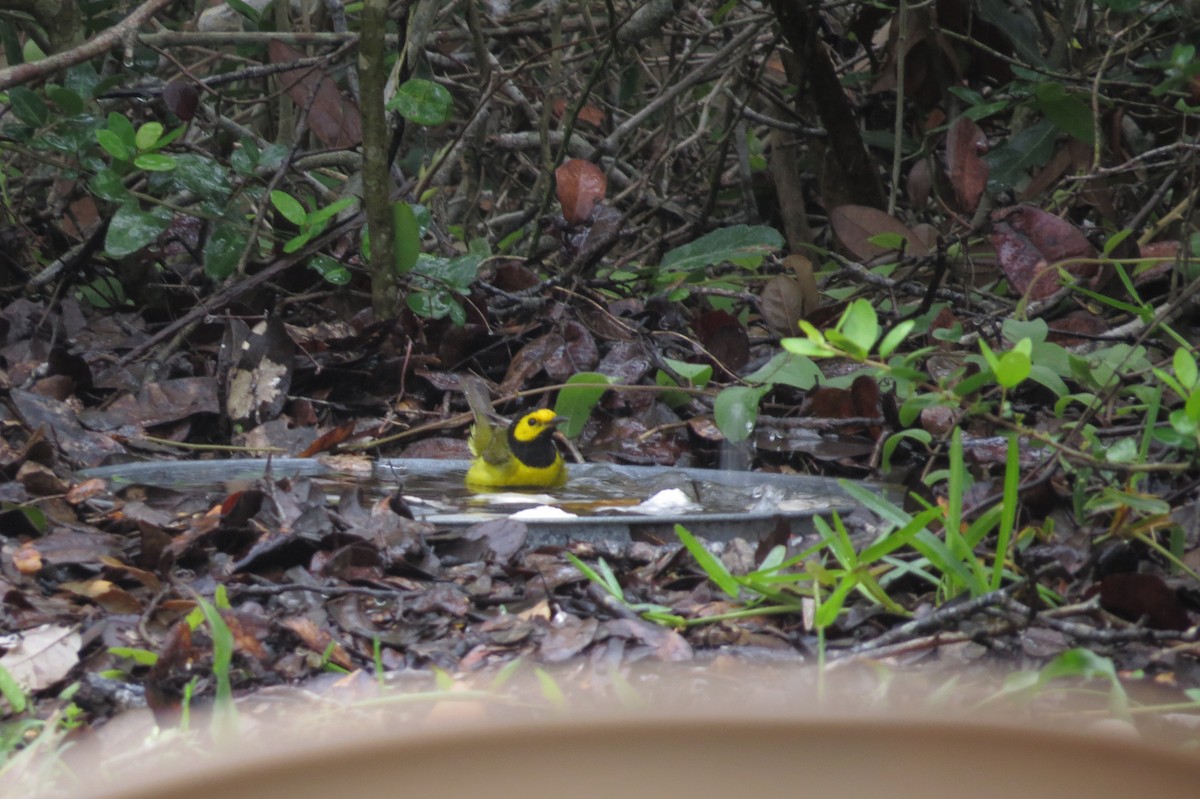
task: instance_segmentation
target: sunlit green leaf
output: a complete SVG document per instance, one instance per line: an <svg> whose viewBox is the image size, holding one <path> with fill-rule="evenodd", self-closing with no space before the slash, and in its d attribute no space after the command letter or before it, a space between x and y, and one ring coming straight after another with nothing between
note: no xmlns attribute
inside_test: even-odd
<svg viewBox="0 0 1200 799"><path fill-rule="evenodd" d="M434 126L443 124L448 120L453 109L453 98L448 90L436 82L418 78L413 78L402 84L387 105L388 110L397 112L407 119L419 125Z"/></svg>
<svg viewBox="0 0 1200 799"><path fill-rule="evenodd" d="M288 193L280 190L273 190L270 195L273 206L289 221L294 225L301 226L307 221L307 211L302 204Z"/></svg>
<svg viewBox="0 0 1200 799"><path fill-rule="evenodd" d="M171 156L153 153L144 153L135 157L133 163L137 168L153 172L165 172L174 170L176 167L175 159Z"/></svg>
<svg viewBox="0 0 1200 799"><path fill-rule="evenodd" d="M559 391L554 408L555 414L568 420L559 426L560 431L568 438L577 437L582 431L592 411L606 390L603 386L613 383L613 379L607 375L594 372L586 372L573 375L566 381L566 387Z"/></svg>
<svg viewBox="0 0 1200 799"><path fill-rule="evenodd" d="M747 439L754 430L761 398L768 389L742 386L734 386L723 389L714 400L714 417L718 428L729 442L738 443Z"/></svg>
<svg viewBox="0 0 1200 799"><path fill-rule="evenodd" d="M130 203L121 207L113 216L106 235L105 244L105 251L110 257L120 258L138 251L152 242L169 227L172 217L171 211L161 207L156 207L144 212L134 204Z"/></svg>
<svg viewBox="0 0 1200 799"><path fill-rule="evenodd" d="M135 145L138 150L146 151L155 145L163 134L164 128L162 124L158 122L147 122L138 128L135 135Z"/></svg>

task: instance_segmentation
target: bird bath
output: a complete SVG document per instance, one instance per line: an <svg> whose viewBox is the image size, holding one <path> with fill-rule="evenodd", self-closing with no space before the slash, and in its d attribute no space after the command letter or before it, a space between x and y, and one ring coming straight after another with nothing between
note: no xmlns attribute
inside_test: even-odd
<svg viewBox="0 0 1200 799"><path fill-rule="evenodd" d="M286 458L175 462L144 462L97 467L80 472L81 477L106 479L115 491L124 486L146 485L186 490L231 490L269 475L275 478L316 478L335 486L354 482L382 495L398 488L417 518L445 528L459 528L515 514L528 525L530 545L563 544L572 541L674 540L674 525L681 524L697 535L716 540L762 538L784 522L793 536L812 532L812 517L853 510L857 505L832 478L672 467L589 464L572 465L567 486L546 491L506 491L482 495L471 492L462 484L468 461L431 459L337 460Z"/></svg>

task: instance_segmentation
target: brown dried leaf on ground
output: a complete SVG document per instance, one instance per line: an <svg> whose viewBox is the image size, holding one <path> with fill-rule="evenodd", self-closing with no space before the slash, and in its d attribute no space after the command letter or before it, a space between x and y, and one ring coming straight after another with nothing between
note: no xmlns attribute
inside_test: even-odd
<svg viewBox="0 0 1200 799"><path fill-rule="evenodd" d="M1074 259L1094 259L1097 255L1096 250L1078 228L1065 220L1029 205L1021 205L996 211L992 215L993 229L991 239L1002 269L1016 294L1034 300L1045 299L1059 289L1058 264L1075 278L1096 282L1101 273L1098 264Z"/></svg>
<svg viewBox="0 0 1200 799"><path fill-rule="evenodd" d="M946 154L948 175L958 201L963 211L969 214L975 213L986 186L989 170L988 165L980 156L988 151L987 137L974 121L962 115L951 126L946 137Z"/></svg>

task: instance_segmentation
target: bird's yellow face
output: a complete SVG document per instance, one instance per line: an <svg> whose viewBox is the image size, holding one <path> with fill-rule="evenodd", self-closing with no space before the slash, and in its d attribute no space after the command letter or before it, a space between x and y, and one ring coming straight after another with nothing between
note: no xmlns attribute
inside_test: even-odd
<svg viewBox="0 0 1200 799"><path fill-rule="evenodd" d="M555 426L565 420L555 415L553 411L546 409L540 409L527 414L519 419L511 428L511 434L515 441L523 443L531 442L542 436L550 434Z"/></svg>

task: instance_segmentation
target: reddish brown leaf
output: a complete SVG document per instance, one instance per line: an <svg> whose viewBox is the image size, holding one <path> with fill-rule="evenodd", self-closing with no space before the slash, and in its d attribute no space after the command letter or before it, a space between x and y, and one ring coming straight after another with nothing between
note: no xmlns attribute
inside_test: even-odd
<svg viewBox="0 0 1200 799"><path fill-rule="evenodd" d="M833 209L830 214L830 221L838 238L850 253L864 261L886 253L896 252L894 248L886 248L871 242L870 238L887 233L896 234L907 240L907 252L916 255L927 255L928 249L924 242L909 228L897 219L878 209L859 205L842 205Z"/></svg>
<svg viewBox="0 0 1200 799"><path fill-rule="evenodd" d="M312 457L319 453L331 450L349 438L353 433L356 426L355 422L350 421L332 429L319 436L315 441L300 453L296 457L305 458Z"/></svg>
<svg viewBox="0 0 1200 799"><path fill-rule="evenodd" d="M1076 258L1095 258L1096 251L1080 231L1068 222L1032 206L1022 205L996 211L992 214L993 228L991 239L1001 268L1008 279L1015 293L1033 300L1043 299L1054 293L1059 287L1057 264ZM1099 273L1098 264L1072 262L1063 265L1067 272L1077 277L1094 279Z"/></svg>
<svg viewBox="0 0 1200 799"><path fill-rule="evenodd" d="M1156 280L1163 279L1174 270L1180 247L1180 241L1159 241L1140 246L1139 257L1153 260L1135 270L1133 277L1134 284L1139 287Z"/></svg>
<svg viewBox="0 0 1200 799"><path fill-rule="evenodd" d="M795 279L789 276L777 275L772 277L764 284L759 297L759 304L763 319L774 332L784 336L798 334L798 321L805 317L804 299L802 289Z"/></svg>
<svg viewBox="0 0 1200 799"><path fill-rule="evenodd" d="M281 72L280 79L296 107L301 110L307 110L309 128L324 145L331 148L347 148L357 146L362 140L361 118L358 107L352 99L343 95L333 80L324 76L321 70L312 67ZM304 59L306 54L277 40L268 42L269 59L272 64L284 64Z"/></svg>
<svg viewBox="0 0 1200 799"><path fill-rule="evenodd" d="M733 315L721 310L715 310L701 314L696 321L695 328L698 338L704 347L722 367L735 372L749 361L749 337L744 327Z"/></svg>
<svg viewBox="0 0 1200 799"><path fill-rule="evenodd" d="M189 121L193 118L199 99L199 90L194 82L179 80L173 80L165 86L163 92L163 101L168 110L185 122Z"/></svg>
<svg viewBox="0 0 1200 799"><path fill-rule="evenodd" d="M1081 309L1072 312L1063 317L1049 323L1049 333L1046 340L1068 347L1083 343L1089 339L1072 334L1085 334L1085 336L1097 336L1107 332L1110 328L1109 324L1102 318L1086 310Z"/></svg>
<svg viewBox="0 0 1200 799"><path fill-rule="evenodd" d="M842 419L856 416L850 392L845 389L820 386L811 390L805 398L800 407L799 412L800 416L827 419Z"/></svg>
<svg viewBox="0 0 1200 799"><path fill-rule="evenodd" d="M590 104L585 104L579 111L577 119L598 128L602 126L604 122L604 112L599 108ZM566 110L566 100L559 98L554 101L553 107L555 116L561 120Z"/></svg>
<svg viewBox="0 0 1200 799"><path fill-rule="evenodd" d="M925 205L932 191L932 176L928 160L920 157L913 165L908 174L906 184L906 190L914 209Z"/></svg>
<svg viewBox="0 0 1200 799"><path fill-rule="evenodd" d="M594 164L584 159L572 159L559 166L555 172L557 196L562 208L563 217L572 225L579 225L587 221L596 203L605 197L607 185L606 175Z"/></svg>
<svg viewBox="0 0 1200 799"><path fill-rule="evenodd" d="M497 288L507 292L514 293L522 291L538 286L541 282L541 278L532 270L520 263L513 261L508 261L496 267L495 276L492 282Z"/></svg>
<svg viewBox="0 0 1200 799"><path fill-rule="evenodd" d="M1184 630L1191 626L1190 618L1180 603L1176 594L1158 575L1134 573L1118 573L1105 576L1100 583L1100 605L1106 610L1130 621L1144 619L1149 628L1164 630Z"/></svg>
<svg viewBox="0 0 1200 799"><path fill-rule="evenodd" d="M961 116L952 124L947 134L946 151L949 178L961 208L968 213L973 213L978 207L981 196L986 187L989 168L980 156L988 151L987 137L978 126L966 116Z"/></svg>

